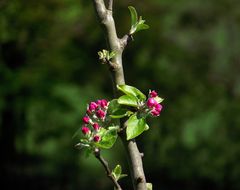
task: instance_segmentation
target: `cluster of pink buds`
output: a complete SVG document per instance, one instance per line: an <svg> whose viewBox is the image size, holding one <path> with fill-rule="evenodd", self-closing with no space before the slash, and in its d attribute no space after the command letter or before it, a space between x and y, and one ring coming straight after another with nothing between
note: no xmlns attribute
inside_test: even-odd
<svg viewBox="0 0 240 190"><path fill-rule="evenodd" d="M154 91L150 91L149 94L148 99L146 103L147 106L152 116L159 116L162 109L162 105L159 103L158 103L157 99L159 98L157 92L153 90Z"/></svg>
<svg viewBox="0 0 240 190"><path fill-rule="evenodd" d="M86 115L82 118L82 120L84 124L82 127L82 133L89 138L89 139L95 141L93 142L98 142L101 140L101 136L98 135L99 129L100 131L101 125L99 125L105 121L105 120L109 102L107 100L103 99L102 100L98 100L94 102L90 102L87 107Z"/></svg>

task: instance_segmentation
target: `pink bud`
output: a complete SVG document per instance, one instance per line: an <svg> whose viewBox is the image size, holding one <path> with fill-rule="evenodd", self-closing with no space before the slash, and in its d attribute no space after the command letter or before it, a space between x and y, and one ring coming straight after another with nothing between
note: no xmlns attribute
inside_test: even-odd
<svg viewBox="0 0 240 190"><path fill-rule="evenodd" d="M103 118L105 117L106 113L102 110L98 110L96 114L98 118L104 119Z"/></svg>
<svg viewBox="0 0 240 190"><path fill-rule="evenodd" d="M154 109L160 113L162 109L162 105L160 104L156 104L154 108L156 108Z"/></svg>
<svg viewBox="0 0 240 190"><path fill-rule="evenodd" d="M100 127L98 123L94 123L93 126L94 130L96 130L96 131L100 129Z"/></svg>
<svg viewBox="0 0 240 190"><path fill-rule="evenodd" d="M89 133L90 133L90 129L88 127L84 126L82 128L82 133L85 135Z"/></svg>
<svg viewBox="0 0 240 190"><path fill-rule="evenodd" d="M84 116L82 119L82 121L86 124L88 124L90 120L91 119L87 116Z"/></svg>
<svg viewBox="0 0 240 190"><path fill-rule="evenodd" d="M153 116L159 116L160 114L160 112L156 110L152 110L151 113Z"/></svg>
<svg viewBox="0 0 240 190"><path fill-rule="evenodd" d="M98 106L95 102L90 102L88 109L91 111L95 111Z"/></svg>
<svg viewBox="0 0 240 190"><path fill-rule="evenodd" d="M101 106L101 100L98 100L96 101L97 105Z"/></svg>
<svg viewBox="0 0 240 190"><path fill-rule="evenodd" d="M156 91L154 90L149 93L152 98L159 96L158 95Z"/></svg>
<svg viewBox="0 0 240 190"><path fill-rule="evenodd" d="M102 139L101 138L99 135L95 135L93 138L94 142L98 142Z"/></svg>
<svg viewBox="0 0 240 190"><path fill-rule="evenodd" d="M153 98L149 98L147 101L147 105L149 108L153 108L157 103L157 101Z"/></svg>
<svg viewBox="0 0 240 190"><path fill-rule="evenodd" d="M103 108L106 107L108 105L108 101L104 99L102 99L100 104L102 108L103 106Z"/></svg>

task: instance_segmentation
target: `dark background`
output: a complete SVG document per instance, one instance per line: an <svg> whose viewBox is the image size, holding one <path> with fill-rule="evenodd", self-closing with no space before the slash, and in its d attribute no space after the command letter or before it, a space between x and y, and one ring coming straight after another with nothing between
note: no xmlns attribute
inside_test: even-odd
<svg viewBox="0 0 240 190"><path fill-rule="evenodd" d="M130 17L127 6L133 4L150 26L149 30L138 33L124 53L124 65L127 83L137 87L146 93L151 89L156 89L165 100L163 112L159 118L149 120L150 130L138 138L140 150L144 152L144 166L147 180L153 183L155 190L240 190L240 79L239 75L240 69L240 0L153 0L133 1L121 0L114 3L114 15L119 36L123 36L130 29ZM113 189L112 185L105 175L102 167L93 156L87 159L74 146L78 139L72 139L72 136L81 125L81 118L88 102L100 98L112 99L112 86L107 67L98 62L97 51L106 47L102 31L97 20L90 0L41 0L37 1L21 0L0 0L0 134L1 162L0 189L51 190L100 189L104 190ZM112 167L119 163L123 166L124 173L128 173L125 154L120 141L112 149L103 153ZM128 178L121 180L125 190L132 189Z"/></svg>

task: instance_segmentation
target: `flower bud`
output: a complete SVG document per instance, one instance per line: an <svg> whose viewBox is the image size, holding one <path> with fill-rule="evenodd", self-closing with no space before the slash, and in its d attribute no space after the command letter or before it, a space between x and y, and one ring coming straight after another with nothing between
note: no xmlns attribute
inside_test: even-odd
<svg viewBox="0 0 240 190"><path fill-rule="evenodd" d="M96 114L98 118L103 119L105 117L106 113L102 110L98 110Z"/></svg>
<svg viewBox="0 0 240 190"><path fill-rule="evenodd" d="M154 90L149 93L152 98L159 96L158 95L156 91Z"/></svg>
<svg viewBox="0 0 240 190"><path fill-rule="evenodd" d="M154 108L154 109L160 113L162 109L162 105L160 104L156 104Z"/></svg>
<svg viewBox="0 0 240 190"><path fill-rule="evenodd" d="M87 116L84 116L82 119L82 121L86 124L88 124L90 120L91 119Z"/></svg>
<svg viewBox="0 0 240 190"><path fill-rule="evenodd" d="M89 133L90 133L90 129L88 127L84 126L82 128L82 133L85 135Z"/></svg>
<svg viewBox="0 0 240 190"><path fill-rule="evenodd" d="M159 116L160 114L160 112L156 110L152 110L151 113L153 116Z"/></svg>
<svg viewBox="0 0 240 190"><path fill-rule="evenodd" d="M102 108L106 107L108 105L108 101L104 99L102 99L100 104Z"/></svg>
<svg viewBox="0 0 240 190"><path fill-rule="evenodd" d="M94 123L93 126L94 130L96 130L96 131L100 129L100 127L98 123Z"/></svg>
<svg viewBox="0 0 240 190"><path fill-rule="evenodd" d="M95 102L90 102L88 109L91 111L95 111L98 106Z"/></svg>
<svg viewBox="0 0 240 190"><path fill-rule="evenodd" d="M101 106L101 100L97 100L96 103L97 105Z"/></svg>
<svg viewBox="0 0 240 190"><path fill-rule="evenodd" d="M147 101L147 105L149 108L153 108L156 104L157 106L157 101L153 98L149 98Z"/></svg>
<svg viewBox="0 0 240 190"><path fill-rule="evenodd" d="M95 142L99 142L101 139L102 138L98 135L95 135L93 138L94 143Z"/></svg>

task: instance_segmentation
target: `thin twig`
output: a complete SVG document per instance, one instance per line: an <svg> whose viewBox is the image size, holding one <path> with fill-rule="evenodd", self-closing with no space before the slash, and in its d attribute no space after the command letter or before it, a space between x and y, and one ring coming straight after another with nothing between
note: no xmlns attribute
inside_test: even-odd
<svg viewBox="0 0 240 190"><path fill-rule="evenodd" d="M121 186L119 184L115 178L114 177L112 173L110 168L109 167L108 162L102 157L100 153L100 149L96 148L94 151L94 154L95 156L100 162L103 166L105 170L108 177L112 181L114 185L117 190L122 190Z"/></svg>
<svg viewBox="0 0 240 190"><path fill-rule="evenodd" d="M121 48L124 50L128 43L132 41L133 41L133 36L129 34L124 35L120 40L121 46Z"/></svg>

